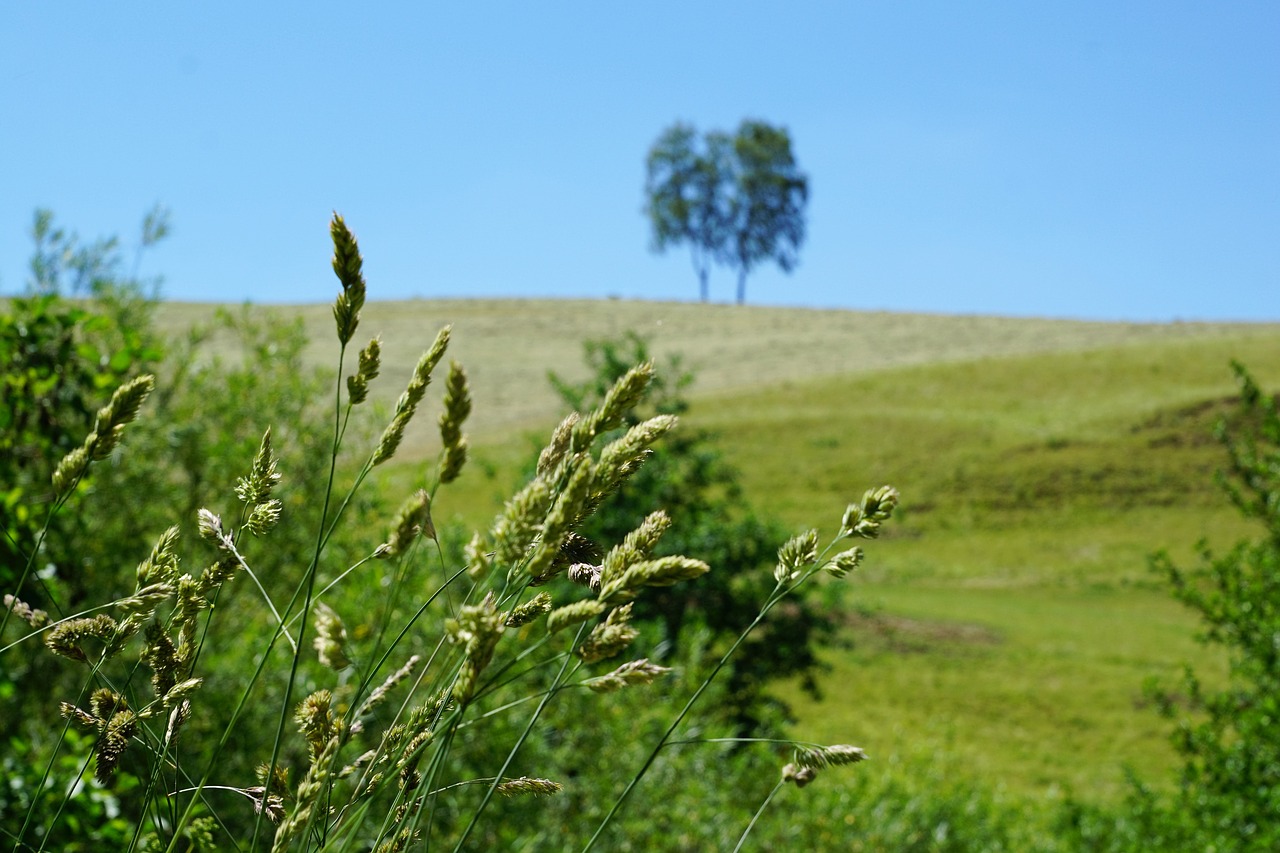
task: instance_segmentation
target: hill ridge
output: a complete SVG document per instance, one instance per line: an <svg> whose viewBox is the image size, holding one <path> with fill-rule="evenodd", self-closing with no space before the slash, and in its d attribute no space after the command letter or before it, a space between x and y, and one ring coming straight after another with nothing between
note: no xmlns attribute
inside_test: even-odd
<svg viewBox="0 0 1280 853"><path fill-rule="evenodd" d="M383 374L373 391L374 399L393 400L440 325L453 324L451 356L468 368L477 405L472 428L478 432L496 431L555 417L560 409L545 377L550 369L572 380L584 376L581 342L635 331L648 339L660 364L675 353L698 376L694 393L700 395L920 364L1098 348L1153 340L1280 333L1279 323L1186 322L1149 323L747 306L710 303L567 299L417 299L367 302L355 344L378 334L383 338ZM329 304L253 306L280 317L301 317L311 340L307 355L314 364L332 366L335 350ZM162 302L156 316L162 329L177 331L212 316L219 303Z"/></svg>

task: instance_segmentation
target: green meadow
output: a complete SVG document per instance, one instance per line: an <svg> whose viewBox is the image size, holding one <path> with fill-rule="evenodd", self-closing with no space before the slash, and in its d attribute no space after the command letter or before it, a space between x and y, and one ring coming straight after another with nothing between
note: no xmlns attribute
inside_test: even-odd
<svg viewBox="0 0 1280 853"><path fill-rule="evenodd" d="M548 366L571 380L585 377L581 342L635 331L649 340L661 366L674 353L696 376L687 423L715 431L721 451L737 467L752 505L796 528L813 525L832 533L844 507L869 485L891 482L903 493L902 509L852 585L838 592L845 625L839 642L827 649L822 699L813 700L788 683L776 686L796 711L796 737L862 745L874 759L856 772L876 775L900 764L926 762L952 782L976 781L1014 797L1113 801L1125 791L1124 767L1161 787L1172 783L1176 764L1165 721L1142 698L1145 678L1173 678L1187 661L1211 676L1222 664L1194 641L1196 624L1147 569L1148 555L1163 548L1185 563L1203 538L1224 548L1248 532L1213 481L1224 458L1211 429L1235 390L1227 363L1238 358L1267 389L1280 385L1280 324L1137 324L606 301L475 301L369 303L360 331L382 334L387 347L375 399L389 406L440 324L454 324L452 356L468 367L475 401L473 464L449 497L456 520L487 524L528 456L534 435L544 438L561 414L545 373ZM438 448L426 418L380 483L397 501ZM316 363L328 366L331 308L321 305L269 309L301 320L311 333ZM213 306L169 303L159 309L160 326L175 333L209 316Z"/></svg>

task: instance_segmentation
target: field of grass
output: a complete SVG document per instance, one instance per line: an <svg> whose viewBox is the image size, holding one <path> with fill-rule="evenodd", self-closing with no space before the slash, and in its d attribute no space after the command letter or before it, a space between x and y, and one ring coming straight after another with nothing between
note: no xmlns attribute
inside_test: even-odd
<svg viewBox="0 0 1280 853"><path fill-rule="evenodd" d="M1246 533L1212 481L1223 458L1209 431L1233 387L1227 360L1241 358L1272 388L1280 374L1280 337L1272 333L1217 339L1145 342L1083 351L922 366L802 384L707 402L699 422L723 432L725 448L741 469L748 489L791 523L834 520L830 509L866 481L893 481L904 491L903 517L857 582L853 601L870 611L850 618L851 650L833 651L825 701L797 700L799 731L821 741L843 734L882 754L938 749L956 757L958 770L1033 796L1068 788L1082 796L1107 798L1123 791L1123 764L1156 781L1170 781L1175 758L1167 743L1168 724L1145 707L1140 684L1150 675L1172 678L1186 660L1211 670L1217 662L1191 641L1194 624L1147 571L1146 556L1163 547L1185 562L1203 537L1225 546Z"/></svg>
<svg viewBox="0 0 1280 853"><path fill-rule="evenodd" d="M545 433L558 415L545 370L581 377L580 341L634 330L650 338L658 355L679 352L698 376L689 421L717 432L754 505L792 525L834 527L844 506L867 486L893 482L903 491L903 512L847 595L847 646L830 649L824 699L814 702L783 685L798 714L798 736L863 745L874 757L933 755L957 777L970 776L1019 796L1046 797L1068 789L1085 798L1112 798L1123 790L1122 765L1159 783L1175 766L1163 721L1141 700L1144 677L1174 675L1185 660L1210 669L1218 662L1191 640L1195 625L1146 570L1147 555L1163 547L1185 562L1202 536L1224 546L1246 533L1212 482L1222 458L1208 431L1234 389L1227 361L1244 360L1265 388L1280 386L1280 326L1234 324L1117 324L625 302L450 302L370 303L360 331L383 333L389 345L378 395L389 402L442 322L454 323L454 357L466 364L473 380L477 464L437 510L483 525L512 481L511 467L527 457L531 429ZM332 333L328 306L277 309L303 318L321 342ZM164 305L160 323L175 330L208 312L208 306ZM402 492L415 477L411 458L384 482ZM430 428L423 426L406 449L421 456L433 453Z"/></svg>

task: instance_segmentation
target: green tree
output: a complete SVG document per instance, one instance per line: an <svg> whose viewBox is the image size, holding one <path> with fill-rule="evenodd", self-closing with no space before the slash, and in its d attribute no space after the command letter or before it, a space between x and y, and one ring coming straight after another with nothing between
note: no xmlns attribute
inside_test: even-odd
<svg viewBox="0 0 1280 853"><path fill-rule="evenodd" d="M736 191L734 196L732 242L728 249L728 261L738 272L737 301L741 305L745 300L746 277L760 263L772 260L785 272L790 272L798 262L798 250L805 237L805 208L808 196L808 178L799 169L793 154L788 130L748 119L741 124L733 140Z"/></svg>
<svg viewBox="0 0 1280 853"><path fill-rule="evenodd" d="M687 243L691 250L693 266L699 279L701 301L706 302L709 297L708 279L711 265L718 259L727 243L731 228L732 166L732 140L724 133L709 133L700 141L694 128L681 122L663 132L650 150L646 163L646 212L652 224L654 251L664 251L668 246Z"/></svg>
<svg viewBox="0 0 1280 853"><path fill-rule="evenodd" d="M671 245L689 244L703 302L708 300L708 278L712 262L725 263L738 272L737 303L745 302L745 279L760 263L772 260L789 273L798 262L798 250L804 239L808 181L797 165L787 130L756 120L744 120L734 135L712 130L700 138L691 125L677 123L663 132L651 148L646 161L645 211L651 223L654 251L664 251Z"/></svg>

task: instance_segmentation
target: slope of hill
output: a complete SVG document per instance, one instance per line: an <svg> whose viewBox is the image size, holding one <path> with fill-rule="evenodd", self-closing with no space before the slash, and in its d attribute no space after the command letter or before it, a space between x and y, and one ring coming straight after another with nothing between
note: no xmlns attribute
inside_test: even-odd
<svg viewBox="0 0 1280 853"><path fill-rule="evenodd" d="M1242 522L1213 481L1225 458L1211 431L1236 390L1227 362L1245 361L1265 388L1280 388L1280 335L1271 333L1147 341L1092 349L929 364L714 396L692 411L691 421L720 432L725 451L741 470L745 489L759 505L795 524L834 527L837 509L867 486L892 481L903 493L902 513L858 576L847 602L850 649L832 650L825 699L813 703L794 693L802 737L859 742L884 758L924 756L949 762L950 771L1024 794L1049 797L1066 787L1085 797L1116 797L1125 790L1124 765L1156 784L1170 783L1175 762L1167 723L1143 699L1142 683L1153 674L1171 680L1189 660L1203 673L1221 672L1220 658L1192 642L1196 626L1147 568L1148 555L1166 548L1179 563L1190 564L1201 538L1222 549L1254 531Z"/></svg>
<svg viewBox="0 0 1280 853"><path fill-rule="evenodd" d="M652 341L655 356L678 352L697 375L697 393L759 388L783 382L879 370L890 367L1042 352L1072 351L1158 339L1167 340L1279 333L1278 324L1185 323L1165 324L1104 323L1061 320L774 308L712 304L603 300L416 300L401 302L369 302L364 310L356 345L377 334L384 338L384 375L372 392L377 400L394 401L422 351L430 345L439 326L449 323L454 327L450 355L469 369L476 406L472 428L482 434L557 416L557 404L545 378L549 369L573 379L582 375L581 344L584 339L616 336L631 329ZM332 366L334 333L329 304L294 306L256 306L286 319L301 318L312 342L310 353L317 365ZM211 317L216 305L191 303L163 303L156 318L163 328L177 330Z"/></svg>

